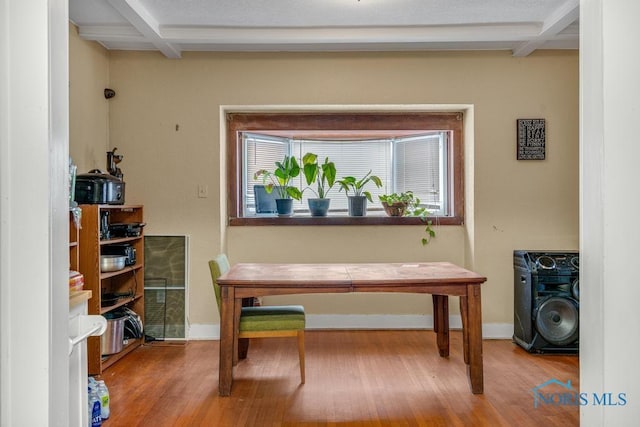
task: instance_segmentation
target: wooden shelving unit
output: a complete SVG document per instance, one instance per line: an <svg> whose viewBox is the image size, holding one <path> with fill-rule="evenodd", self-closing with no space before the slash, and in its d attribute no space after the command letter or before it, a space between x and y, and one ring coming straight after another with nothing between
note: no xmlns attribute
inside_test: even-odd
<svg viewBox="0 0 640 427"><path fill-rule="evenodd" d="M89 314L106 314L120 307L126 306L137 313L144 322L144 238L142 228L139 236L101 239L101 220L103 215L107 213L109 223L136 224L143 224L143 205L103 205L87 204L82 206L82 227L80 231L79 246L79 270L84 276L85 284L84 289L92 290L92 297L89 301L88 308ZM120 352L107 356L101 356L101 337L88 337L88 370L90 375L99 375L108 367L142 344L143 339L129 339ZM136 263L121 270L104 273L100 271L100 255L106 246L127 243L135 248L136 254ZM130 296L120 298L116 303L106 306L102 305L102 297L106 294L123 294L130 292Z"/></svg>
<svg viewBox="0 0 640 427"><path fill-rule="evenodd" d="M71 270L78 271L79 265L79 228L75 224L73 215L70 211L69 216L69 269Z"/></svg>

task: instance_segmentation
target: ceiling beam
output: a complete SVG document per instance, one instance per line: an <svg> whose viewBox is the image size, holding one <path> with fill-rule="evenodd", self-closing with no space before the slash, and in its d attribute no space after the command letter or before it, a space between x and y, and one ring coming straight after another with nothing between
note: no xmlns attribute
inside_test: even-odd
<svg viewBox="0 0 640 427"><path fill-rule="evenodd" d="M180 44L207 44L211 43L228 44L291 44L364 43L455 43L478 42L510 42L514 40L525 41L538 36L539 26L527 23L511 24L440 25L432 26L368 26L346 27L217 27L210 26L186 27L163 27L163 35L168 39Z"/></svg>
<svg viewBox="0 0 640 427"><path fill-rule="evenodd" d="M513 56L523 57L528 55L541 46L549 39L556 36L579 18L579 6L580 0L567 0L544 20L541 30L537 37L520 45L513 50Z"/></svg>
<svg viewBox="0 0 640 427"><path fill-rule="evenodd" d="M164 40L160 33L160 26L158 22L141 3L140 0L108 0L111 5L138 31L168 58L176 59L181 57L181 52L178 47Z"/></svg>

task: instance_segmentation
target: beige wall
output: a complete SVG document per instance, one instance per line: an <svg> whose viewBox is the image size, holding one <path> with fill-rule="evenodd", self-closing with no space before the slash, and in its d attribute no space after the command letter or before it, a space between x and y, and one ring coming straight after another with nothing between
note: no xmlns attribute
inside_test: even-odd
<svg viewBox="0 0 640 427"><path fill-rule="evenodd" d="M127 184L127 202L144 203L148 234L187 234L191 236L190 294L189 319L192 324L210 324L219 322L206 261L223 249L233 261L394 261L447 260L472 267L489 278L483 289L483 315L485 323L513 323L513 249L577 249L578 241L578 52L541 51L525 58L514 58L507 52L341 53L184 53L182 60L170 60L155 52L110 52L108 56L109 84L119 94L109 102L109 147L117 146L124 159L121 165ZM221 172L220 107L226 105L292 105L298 104L472 104L473 127L469 129L466 164L472 174L468 180L468 227L437 227L438 237L427 247L420 246L421 227L225 227L220 207L224 192L220 190ZM301 301L310 314L423 314L429 311L429 296L393 295L317 295L280 297L278 301ZM547 122L547 161L515 161L516 118L545 118ZM197 198L197 185L208 185L209 197ZM84 151L90 151L96 144L88 140ZM78 107L72 106L72 118Z"/></svg>
<svg viewBox="0 0 640 427"><path fill-rule="evenodd" d="M109 148L108 134L109 116L108 101L103 97L104 90L109 84L109 53L98 43L85 41L79 38L77 27L69 25L69 90L70 116L69 121L70 155L78 167L78 173L85 173L92 169L99 169L106 170L106 152Z"/></svg>

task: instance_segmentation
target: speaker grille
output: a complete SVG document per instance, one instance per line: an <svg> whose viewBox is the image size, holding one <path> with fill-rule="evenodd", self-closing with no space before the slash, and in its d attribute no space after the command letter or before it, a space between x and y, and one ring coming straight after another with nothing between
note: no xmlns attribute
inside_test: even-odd
<svg viewBox="0 0 640 427"><path fill-rule="evenodd" d="M551 297L540 304L536 318L536 329L545 340L554 345L564 345L574 342L578 337L579 331L578 327L579 323L579 313L575 303L570 299L559 297Z"/></svg>

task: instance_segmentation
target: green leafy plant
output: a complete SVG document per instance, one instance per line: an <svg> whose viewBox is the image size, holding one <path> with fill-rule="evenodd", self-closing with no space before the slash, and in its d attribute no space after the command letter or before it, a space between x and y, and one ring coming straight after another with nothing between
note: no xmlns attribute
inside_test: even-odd
<svg viewBox="0 0 640 427"><path fill-rule="evenodd" d="M416 216L420 217L428 215L426 208L420 206L420 199L414 196L413 191L406 191L408 192L386 194L378 196L386 212L390 216Z"/></svg>
<svg viewBox="0 0 640 427"><path fill-rule="evenodd" d="M416 200L420 200L413 196L413 191L406 191L408 192L386 194L378 196L382 202L386 202L391 204L400 202L410 204L415 204Z"/></svg>
<svg viewBox="0 0 640 427"><path fill-rule="evenodd" d="M299 176L301 169L295 157L286 155L281 162L275 162L276 168L273 172L263 169L257 171L254 175L255 180L261 179L266 184L265 189L269 194L276 188L280 199L292 198L298 200L302 200L302 192L296 186L292 185L292 180ZM267 179L270 181L267 185Z"/></svg>
<svg viewBox="0 0 640 427"><path fill-rule="evenodd" d="M304 155L302 160L303 166L303 172L308 186L316 182L316 190L310 187L307 187L316 194L317 197L322 199L326 198L327 193L331 190L335 183L336 175L336 171L335 164L326 157L323 164L319 164L317 155L309 152Z"/></svg>
<svg viewBox="0 0 640 427"><path fill-rule="evenodd" d="M421 239L422 244L425 245L429 243L432 238L436 235L434 230L431 228L432 224L432 220L428 219L429 211L421 205L420 199L414 196L413 191L406 191L408 192L386 194L379 196L379 198L388 215L393 216L410 216L419 217L426 226L425 231L427 235Z"/></svg>
<svg viewBox="0 0 640 427"><path fill-rule="evenodd" d="M365 185L372 181L379 189L383 185L381 180L377 175L372 175L371 169L363 178L359 179L352 176L347 176L337 181L340 186L340 190L344 190L347 195L349 195L349 191L352 191L354 196L365 196L372 203L372 196L370 192L364 190Z"/></svg>

